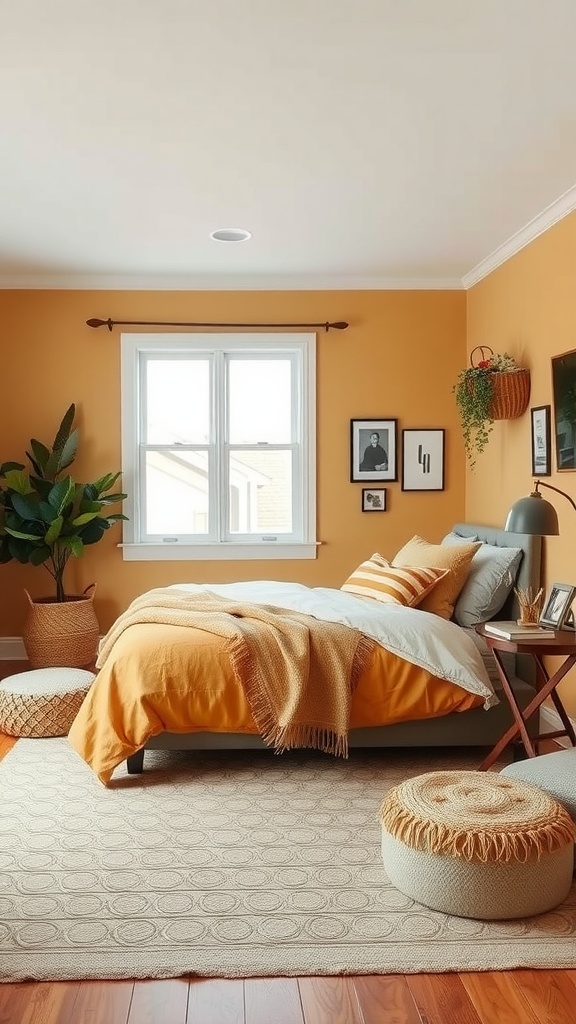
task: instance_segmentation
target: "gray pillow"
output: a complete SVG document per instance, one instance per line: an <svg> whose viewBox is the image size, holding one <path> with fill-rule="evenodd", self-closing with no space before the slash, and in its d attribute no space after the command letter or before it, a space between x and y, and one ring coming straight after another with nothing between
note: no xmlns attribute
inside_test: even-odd
<svg viewBox="0 0 576 1024"><path fill-rule="evenodd" d="M503 547L482 543L472 560L468 577L455 605L454 616L455 621L462 626L469 627L492 618L501 610L514 585L523 554L522 549ZM472 538L463 538L452 532L444 538L442 543L451 544L461 543Z"/></svg>
<svg viewBox="0 0 576 1024"><path fill-rule="evenodd" d="M460 535L454 532L450 532L441 541L442 544L462 544L476 542L480 539L476 535L464 536Z"/></svg>

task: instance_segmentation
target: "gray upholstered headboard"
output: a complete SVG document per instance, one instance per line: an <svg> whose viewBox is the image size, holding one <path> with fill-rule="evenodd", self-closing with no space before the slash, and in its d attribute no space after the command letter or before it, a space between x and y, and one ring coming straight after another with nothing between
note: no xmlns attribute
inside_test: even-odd
<svg viewBox="0 0 576 1024"><path fill-rule="evenodd" d="M465 538L474 536L485 542L496 546L521 548L524 553L519 569L515 586L525 589L531 586L535 594L542 584L542 536L515 533L472 523L457 523L452 528L453 532ZM517 601L513 591L498 615L498 619L517 619L519 612Z"/></svg>

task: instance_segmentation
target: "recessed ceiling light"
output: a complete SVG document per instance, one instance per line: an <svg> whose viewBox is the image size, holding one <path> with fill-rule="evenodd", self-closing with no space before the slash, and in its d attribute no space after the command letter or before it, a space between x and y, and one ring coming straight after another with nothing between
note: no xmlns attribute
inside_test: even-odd
<svg viewBox="0 0 576 1024"><path fill-rule="evenodd" d="M251 238L251 232L243 229L233 228L225 228L221 229L218 229L210 233L210 237L214 240L225 242L238 242L247 240Z"/></svg>

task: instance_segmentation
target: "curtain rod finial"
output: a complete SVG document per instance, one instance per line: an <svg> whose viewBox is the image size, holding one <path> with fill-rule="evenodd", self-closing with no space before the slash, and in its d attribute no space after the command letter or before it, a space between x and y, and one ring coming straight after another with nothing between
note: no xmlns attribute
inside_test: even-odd
<svg viewBox="0 0 576 1024"><path fill-rule="evenodd" d="M91 318L86 321L86 325L92 328L97 328L106 325L111 333L114 323L110 318L108 320L104 320L97 318Z"/></svg>

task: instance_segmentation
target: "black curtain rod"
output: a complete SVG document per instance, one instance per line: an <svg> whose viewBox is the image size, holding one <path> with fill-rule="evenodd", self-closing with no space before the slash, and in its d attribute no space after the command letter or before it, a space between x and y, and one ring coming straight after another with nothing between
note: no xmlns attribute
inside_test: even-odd
<svg viewBox="0 0 576 1024"><path fill-rule="evenodd" d="M115 321L109 318L105 320L92 318L86 321L87 327L96 328L107 326L110 333L114 326L164 326L206 328L210 327L221 328L323 328L327 333L330 329L345 330L349 325L346 321L315 323L215 323L136 321Z"/></svg>

